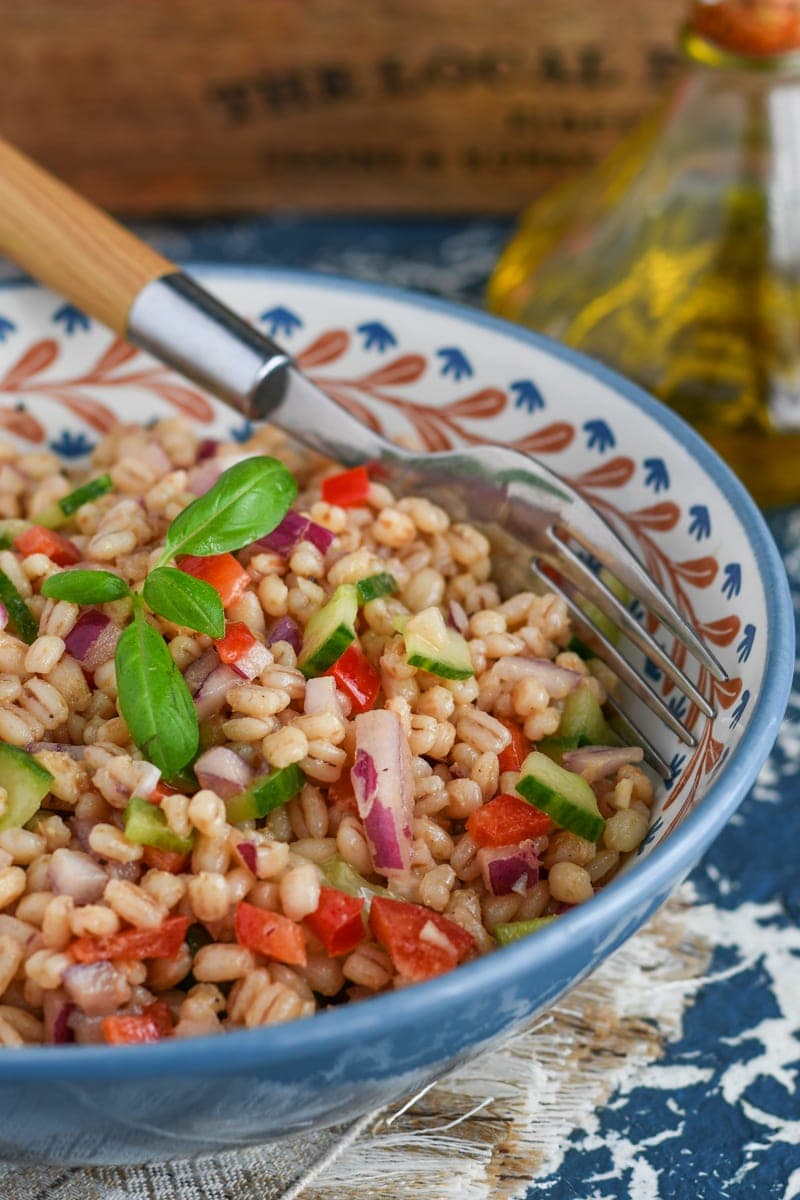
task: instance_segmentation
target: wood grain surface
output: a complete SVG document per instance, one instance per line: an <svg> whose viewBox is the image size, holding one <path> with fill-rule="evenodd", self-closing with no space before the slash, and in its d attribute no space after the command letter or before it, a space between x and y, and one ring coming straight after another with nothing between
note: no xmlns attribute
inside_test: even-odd
<svg viewBox="0 0 800 1200"><path fill-rule="evenodd" d="M675 70L675 36L686 0L602 0L483 0L374 0L367 5L345 0L144 0L126 4L85 0L0 0L0 127L4 135L98 202L126 214L294 209L310 211L513 212L548 185L595 162L662 95Z"/></svg>

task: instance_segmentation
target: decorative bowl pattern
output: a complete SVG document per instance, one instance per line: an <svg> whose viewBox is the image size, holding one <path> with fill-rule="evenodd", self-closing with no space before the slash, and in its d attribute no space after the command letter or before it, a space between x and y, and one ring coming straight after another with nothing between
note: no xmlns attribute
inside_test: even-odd
<svg viewBox="0 0 800 1200"><path fill-rule="evenodd" d="M793 663L791 602L782 564L753 502L710 449L670 412L606 369L549 341L456 306L357 283L290 273L207 268L196 271L221 296L287 346L308 374L359 418L393 436L410 437L431 450L495 441L533 453L570 480L621 533L712 646L730 674L726 684L715 684L661 631L664 646L713 698L719 715L707 722L649 662L642 667L698 739L691 751L645 716L641 719L671 765L641 857L584 909L574 910L530 940L427 984L289 1026L154 1047L5 1050L0 1058L0 1155L70 1161L121 1162L205 1152L344 1118L400 1094L521 1024L573 984L642 923L695 862L749 788L773 741L787 700ZM28 448L47 446L68 459L79 459L116 423L181 412L211 435L246 439L248 424L43 289L21 283L0 291L0 429Z"/></svg>

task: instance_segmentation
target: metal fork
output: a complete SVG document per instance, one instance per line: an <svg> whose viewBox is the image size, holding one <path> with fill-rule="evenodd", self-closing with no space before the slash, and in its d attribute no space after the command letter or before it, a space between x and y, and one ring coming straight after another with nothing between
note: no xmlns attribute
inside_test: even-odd
<svg viewBox="0 0 800 1200"><path fill-rule="evenodd" d="M706 697L585 561L578 547L602 563L689 651L710 676L722 682L727 676L722 666L612 528L573 487L533 457L494 445L434 454L416 454L396 446L353 417L302 374L285 351L230 310L179 269L6 143L0 142L0 249L33 275L95 317L250 418L269 420L305 445L345 465L369 464L395 492L436 497L452 515L486 528L503 563L502 574L507 592L530 586L531 580L563 597L578 631L629 690L688 746L696 744L694 736L621 649L585 614L580 598L591 601L631 643L667 675L700 713L711 718L716 713ZM650 763L664 775L670 770L654 744L620 707L632 735L643 744Z"/></svg>

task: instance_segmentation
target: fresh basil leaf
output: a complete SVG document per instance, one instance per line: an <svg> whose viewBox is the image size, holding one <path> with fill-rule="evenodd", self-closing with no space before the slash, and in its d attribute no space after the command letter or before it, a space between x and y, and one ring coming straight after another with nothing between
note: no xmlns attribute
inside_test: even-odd
<svg viewBox="0 0 800 1200"><path fill-rule="evenodd" d="M41 594L49 598L68 601L79 604L100 604L113 601L131 594L131 590L125 581L111 572L99 570L73 569L52 575L45 580L41 588Z"/></svg>
<svg viewBox="0 0 800 1200"><path fill-rule="evenodd" d="M162 563L183 554L204 556L237 550L272 531L284 517L297 493L297 482L281 462L271 457L259 456L237 463L222 474L209 491L194 501L175 518L168 529Z"/></svg>
<svg viewBox="0 0 800 1200"><path fill-rule="evenodd" d="M145 755L168 778L180 772L195 756L199 743L199 727L194 703L182 675L173 661L162 637L144 618L138 607L133 621L123 632L116 646L115 661L119 706L134 742Z"/></svg>
<svg viewBox="0 0 800 1200"><path fill-rule="evenodd" d="M224 637L225 615L220 595L210 584L176 568L160 567L150 572L144 584L143 597L147 604L154 612L178 625L215 638Z"/></svg>

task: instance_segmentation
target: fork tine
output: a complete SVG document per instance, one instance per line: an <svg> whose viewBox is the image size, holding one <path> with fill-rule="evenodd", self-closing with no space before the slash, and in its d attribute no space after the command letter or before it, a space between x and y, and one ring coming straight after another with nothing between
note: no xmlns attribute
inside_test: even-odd
<svg viewBox="0 0 800 1200"><path fill-rule="evenodd" d="M579 506L579 521L565 526L569 535L607 567L617 579L677 637L718 682L727 681L728 674L665 594L652 580L640 562L606 521L576 492L576 502ZM559 552L564 544L559 538Z"/></svg>
<svg viewBox="0 0 800 1200"><path fill-rule="evenodd" d="M531 568L532 573L541 583L545 589L558 595L566 604L573 622L581 629L588 630L594 642L599 645L598 655L641 702L647 707L674 733L689 747L697 746L696 740L657 693L636 671L617 649L582 611L567 592L534 564Z"/></svg>
<svg viewBox="0 0 800 1200"><path fill-rule="evenodd" d="M609 695L606 700L606 705L612 709L615 715L616 722L621 726L625 741L634 745L638 743L643 747L645 760L663 779L668 779L672 773L669 765L638 725L622 708L617 700L613 695Z"/></svg>
<svg viewBox="0 0 800 1200"><path fill-rule="evenodd" d="M640 625L620 600L567 545L559 540L557 554L554 564L559 572L564 575L575 588L611 618L624 634L679 687L705 716L713 717L716 711L693 683L652 636Z"/></svg>

